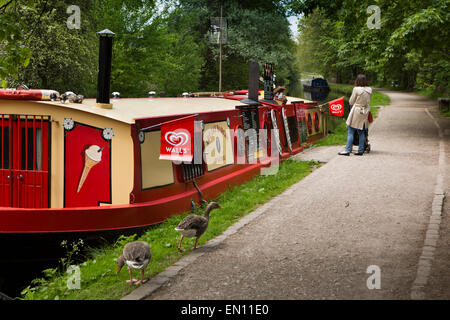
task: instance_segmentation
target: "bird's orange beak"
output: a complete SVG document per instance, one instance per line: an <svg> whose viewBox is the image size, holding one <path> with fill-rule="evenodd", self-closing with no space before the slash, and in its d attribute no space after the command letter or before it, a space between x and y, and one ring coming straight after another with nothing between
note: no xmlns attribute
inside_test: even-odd
<svg viewBox="0 0 450 320"><path fill-rule="evenodd" d="M219 205L219 208L223 209L223 207Z"/></svg>

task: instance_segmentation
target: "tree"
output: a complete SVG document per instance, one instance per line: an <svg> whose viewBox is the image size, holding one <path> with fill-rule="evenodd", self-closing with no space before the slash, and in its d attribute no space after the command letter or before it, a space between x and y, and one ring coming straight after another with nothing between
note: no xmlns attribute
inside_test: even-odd
<svg viewBox="0 0 450 320"><path fill-rule="evenodd" d="M82 17L80 29L69 29L66 22L69 15L65 12L70 3L53 0L41 3L37 3L34 7L22 6L18 10L25 25L32 26L26 34L28 46L31 51L30 63L26 66L18 68L18 78L15 80L10 77L10 83L26 83L29 87L40 88L50 88L62 92L69 90L91 96L95 89L93 85L96 74L95 45L97 41L95 35L92 31L92 26L88 17Z"/></svg>
<svg viewBox="0 0 450 320"><path fill-rule="evenodd" d="M223 46L223 89L227 90L248 87L248 64L250 60L257 61L262 65L267 62L274 63L277 77L277 84L287 85L298 80L294 67L294 43L290 36L289 24L284 7L277 1L264 0L256 1L233 1L223 1L223 13L227 20L228 32L228 40ZM183 14L195 17L192 21L191 28L195 33L203 49L203 56L205 60L200 81L200 90L216 91L218 87L218 72L219 49L217 44L208 43L209 26L211 17L218 17L220 13L220 1L192 0L181 0L180 4Z"/></svg>
<svg viewBox="0 0 450 320"><path fill-rule="evenodd" d="M392 1L388 0L368 1L342 0L330 2L322 0L289 0L289 7L293 12L305 14L305 20L319 12L322 18L332 22L330 28L336 32L332 37L321 38L318 44L335 43L340 45L323 47L329 56L335 55L337 59L334 65L339 69L351 71L353 75L360 72L370 73L372 80L384 83L398 82L401 87L408 88L423 88L429 85L442 92L449 89L449 49L448 40L450 31L446 25L450 18L450 3L446 0L424 0ZM374 3L381 9L381 29L371 29L367 27L366 22L368 17L367 8Z"/></svg>
<svg viewBox="0 0 450 320"><path fill-rule="evenodd" d="M16 75L20 65L27 66L31 57L31 51L27 46L27 42L22 31L27 28L26 24L20 18L20 14L17 9L25 6L32 7L32 1L6 0L0 0L0 78L2 87L6 87L6 78L10 75Z"/></svg>

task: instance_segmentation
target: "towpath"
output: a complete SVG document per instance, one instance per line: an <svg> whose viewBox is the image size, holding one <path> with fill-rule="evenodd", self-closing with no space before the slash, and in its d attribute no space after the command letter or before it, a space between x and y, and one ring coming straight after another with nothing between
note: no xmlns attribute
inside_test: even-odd
<svg viewBox="0 0 450 320"><path fill-rule="evenodd" d="M218 238L197 251L188 255L164 273L125 298L168 299L396 299L427 298L450 299L449 273L450 263L449 210L448 201L444 201L442 218L437 217L437 210L442 210L442 190L449 194L450 120L441 118L435 108L435 102L414 94L385 91L391 97L391 105L382 109L369 134L372 151L364 156L337 156L335 147L331 156L326 156L326 164L251 214ZM377 267L380 272L380 289L368 289L367 282ZM378 285L372 276L368 283ZM368 266L374 266L371 272L367 273ZM164 283L159 287L155 282Z"/></svg>

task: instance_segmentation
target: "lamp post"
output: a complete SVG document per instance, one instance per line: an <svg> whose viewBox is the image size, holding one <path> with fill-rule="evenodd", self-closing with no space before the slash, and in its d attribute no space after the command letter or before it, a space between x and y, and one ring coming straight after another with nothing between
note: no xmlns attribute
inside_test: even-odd
<svg viewBox="0 0 450 320"><path fill-rule="evenodd" d="M223 4L221 1L220 14L220 32L219 45L220 49L219 56L219 92L222 92L222 40L223 28L222 24L223 14Z"/></svg>

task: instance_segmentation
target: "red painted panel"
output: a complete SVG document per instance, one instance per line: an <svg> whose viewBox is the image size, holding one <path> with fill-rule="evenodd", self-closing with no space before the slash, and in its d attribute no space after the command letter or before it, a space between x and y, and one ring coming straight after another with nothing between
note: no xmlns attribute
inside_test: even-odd
<svg viewBox="0 0 450 320"><path fill-rule="evenodd" d="M11 170L5 170L1 169L0 172L0 177L1 181L0 186L0 207L10 207L11 205L12 194L11 193L11 177L12 175Z"/></svg>
<svg viewBox="0 0 450 320"><path fill-rule="evenodd" d="M65 207L97 206L100 202L107 203L111 203L111 145L110 140L105 140L102 135L102 129L89 126L78 123L75 123L73 129L69 131L65 130L65 162L64 193Z"/></svg>
<svg viewBox="0 0 450 320"><path fill-rule="evenodd" d="M16 115L2 115L1 120L1 127L2 139L1 144L2 148L0 182L0 206L22 208L44 208L48 207L49 197L48 179L49 157L49 126L48 117L42 116Z"/></svg>

